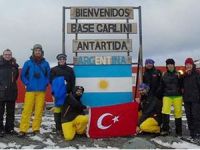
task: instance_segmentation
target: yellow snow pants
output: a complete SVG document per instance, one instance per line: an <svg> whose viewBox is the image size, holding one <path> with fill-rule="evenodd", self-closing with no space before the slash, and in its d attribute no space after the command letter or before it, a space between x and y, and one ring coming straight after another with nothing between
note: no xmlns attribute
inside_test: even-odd
<svg viewBox="0 0 200 150"><path fill-rule="evenodd" d="M150 117L146 119L146 120L141 123L140 128L141 131L151 133L160 133L160 125L159 127L158 123L154 118Z"/></svg>
<svg viewBox="0 0 200 150"><path fill-rule="evenodd" d="M61 113L61 107L54 106L54 113Z"/></svg>
<svg viewBox="0 0 200 150"><path fill-rule="evenodd" d="M86 115L78 115L75 119L69 122L63 123L62 124L62 128L65 140L73 140L73 137L74 139L76 133L79 134L84 134L86 131L88 120L88 116Z"/></svg>
<svg viewBox="0 0 200 150"><path fill-rule="evenodd" d="M167 97L169 96L164 96L163 99L163 103L162 112L163 114L167 114L170 115L171 111L171 107L173 104L174 110L174 117L177 118L181 118L182 116L182 103L183 99L182 101L182 96L173 96Z"/></svg>
<svg viewBox="0 0 200 150"><path fill-rule="evenodd" d="M24 103L22 115L20 125L20 129L18 129L22 132L27 132L30 126L30 122L32 115L33 111L34 113L34 117L32 123L32 131L39 131L40 129L42 118L44 108L45 100L45 92L26 92L25 94L25 98Z"/></svg>

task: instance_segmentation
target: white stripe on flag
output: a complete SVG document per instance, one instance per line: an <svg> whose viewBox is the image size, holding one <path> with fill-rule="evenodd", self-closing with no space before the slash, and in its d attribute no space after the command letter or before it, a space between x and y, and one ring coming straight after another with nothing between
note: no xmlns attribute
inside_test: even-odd
<svg viewBox="0 0 200 150"><path fill-rule="evenodd" d="M94 77L96 78L76 78L76 84L84 87L86 93L89 92L132 92L132 77L119 77L121 78L115 77L117 78L109 77L98 77L100 78Z"/></svg>

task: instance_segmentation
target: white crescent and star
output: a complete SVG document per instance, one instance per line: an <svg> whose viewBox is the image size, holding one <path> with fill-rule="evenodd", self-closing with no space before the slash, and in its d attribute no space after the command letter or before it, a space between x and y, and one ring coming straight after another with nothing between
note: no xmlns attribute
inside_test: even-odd
<svg viewBox="0 0 200 150"><path fill-rule="evenodd" d="M113 114L109 113L105 113L101 115L97 121L97 126L99 129L103 129L103 130L107 129L112 126L112 122L111 124L106 126L102 125L102 123L103 119L107 116L113 116ZM119 116L115 116L112 118L113 122L114 123L115 123L119 121Z"/></svg>

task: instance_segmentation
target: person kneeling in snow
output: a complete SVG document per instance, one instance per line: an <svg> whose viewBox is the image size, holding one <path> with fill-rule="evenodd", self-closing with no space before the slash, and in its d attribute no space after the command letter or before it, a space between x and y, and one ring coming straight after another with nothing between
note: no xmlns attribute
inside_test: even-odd
<svg viewBox="0 0 200 150"><path fill-rule="evenodd" d="M147 133L160 133L161 115L162 103L157 97L150 94L149 95L149 91L150 87L146 84L142 83L139 87L139 90L141 97L140 103L141 107L142 114L140 118L139 119L138 125L136 131L138 133L144 132Z"/></svg>
<svg viewBox="0 0 200 150"><path fill-rule="evenodd" d="M77 86L75 87L75 91L72 96L72 94L70 94L68 95L66 100L65 101L61 114L62 127L63 133L65 140L73 140L75 136L75 134L83 134L85 133L88 121L88 116L84 114L84 109L86 109L86 106L83 105L80 100L84 91L84 88L81 86Z"/></svg>

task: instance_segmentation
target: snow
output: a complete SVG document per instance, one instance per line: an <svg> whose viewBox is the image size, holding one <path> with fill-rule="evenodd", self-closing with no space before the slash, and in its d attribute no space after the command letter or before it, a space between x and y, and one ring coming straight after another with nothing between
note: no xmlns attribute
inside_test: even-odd
<svg viewBox="0 0 200 150"><path fill-rule="evenodd" d="M36 135L29 138L33 139L31 140L38 141L43 141L43 138L40 137Z"/></svg>
<svg viewBox="0 0 200 150"><path fill-rule="evenodd" d="M22 149L33 149L38 145L30 145L28 146L24 146L20 148Z"/></svg>
<svg viewBox="0 0 200 150"><path fill-rule="evenodd" d="M171 148L182 149L200 149L200 146L194 144L181 140L180 141L182 142L174 142L172 143L164 142L158 138L155 138L150 140L160 145Z"/></svg>
<svg viewBox="0 0 200 150"><path fill-rule="evenodd" d="M45 113L43 117L42 124L40 132L42 134L32 135L27 135L29 136L23 139L12 136L6 135L6 137L1 139L0 137L0 149L64 149L68 148L73 149L106 149L104 148L111 149L118 149L126 142L130 140L135 137L119 138L112 138L107 140L105 139L91 139L84 137L78 137L73 141L68 142L63 139L62 137L59 139L52 130L55 126L53 115L54 114L47 112L49 113ZM151 138L150 141L167 148L188 149L200 149L200 146L187 142L184 141L179 139L178 142L171 140L167 141L163 141L161 137L157 137L155 138ZM18 124L16 125L15 130L18 131L19 121L20 123L21 114L16 114L15 118ZM187 125L184 122L183 125ZM28 131L31 132L31 129Z"/></svg>
<svg viewBox="0 0 200 150"><path fill-rule="evenodd" d="M3 149L7 148L7 144L3 143L0 142L0 148Z"/></svg>

